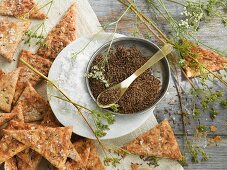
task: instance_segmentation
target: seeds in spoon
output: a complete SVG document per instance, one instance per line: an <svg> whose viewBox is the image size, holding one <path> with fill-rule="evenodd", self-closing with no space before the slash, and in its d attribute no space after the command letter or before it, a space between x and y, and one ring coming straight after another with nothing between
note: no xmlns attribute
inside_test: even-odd
<svg viewBox="0 0 227 170"><path fill-rule="evenodd" d="M104 91L101 93L100 94L98 98L98 100L99 104L104 105L102 106L113 104L117 102L120 97L121 93L121 92L120 88L112 88L108 89Z"/></svg>

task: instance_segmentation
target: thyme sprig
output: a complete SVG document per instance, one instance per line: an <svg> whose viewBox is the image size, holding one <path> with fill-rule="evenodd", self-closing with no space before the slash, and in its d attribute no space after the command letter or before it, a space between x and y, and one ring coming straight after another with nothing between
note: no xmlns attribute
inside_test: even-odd
<svg viewBox="0 0 227 170"><path fill-rule="evenodd" d="M23 41L24 41L24 44L26 44L30 47L34 42L34 45L39 46L46 47L46 45L44 41L45 37L46 30L45 29L45 23L46 21L45 20L40 23L34 26L27 31L26 31L24 35L25 35L25 37ZM48 15L53 4L54 0L50 0L50 1L43 5L38 9L41 9L47 7L48 7L48 9L46 15Z"/></svg>

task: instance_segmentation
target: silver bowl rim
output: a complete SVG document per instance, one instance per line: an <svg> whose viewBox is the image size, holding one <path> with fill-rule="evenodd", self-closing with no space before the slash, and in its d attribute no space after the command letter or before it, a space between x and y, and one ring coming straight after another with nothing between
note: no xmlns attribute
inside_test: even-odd
<svg viewBox="0 0 227 170"><path fill-rule="evenodd" d="M146 113L151 110L155 108L155 107L163 98L167 92L169 87L170 79L170 68L169 63L166 57L161 60L161 61L165 63L166 67L165 67L167 75L167 84L166 84L161 96L148 108L147 108L144 110L137 112L126 114L112 111L107 109L102 109L113 114L116 115L122 116L137 115ZM122 37L118 38L115 38L112 43L112 45L113 45L118 42L125 41L138 41L142 44L146 44L150 45L154 48L158 50L157 51L161 49L157 46L157 45L150 41L142 38L128 37ZM87 74L89 71L93 61L97 56L99 54L110 45L111 41L109 41L105 43L94 52L91 57L87 65L86 72ZM96 104L97 104L96 100L91 91L89 84L89 79L86 77L85 76L86 85L90 96Z"/></svg>

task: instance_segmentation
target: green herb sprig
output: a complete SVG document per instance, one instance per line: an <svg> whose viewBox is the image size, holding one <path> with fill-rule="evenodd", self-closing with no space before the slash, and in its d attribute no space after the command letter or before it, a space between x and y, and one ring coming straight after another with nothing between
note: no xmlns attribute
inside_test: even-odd
<svg viewBox="0 0 227 170"><path fill-rule="evenodd" d="M44 47L48 47L47 46L44 40L45 40L45 31L46 33L45 26L45 21L42 21L42 22L34 26L27 31L26 31L24 35L25 35L25 37L23 41L25 42L23 43L29 46L33 45ZM47 7L48 7L48 9L46 15L48 15L52 6L54 2L54 0L51 0L39 8L40 9Z"/></svg>

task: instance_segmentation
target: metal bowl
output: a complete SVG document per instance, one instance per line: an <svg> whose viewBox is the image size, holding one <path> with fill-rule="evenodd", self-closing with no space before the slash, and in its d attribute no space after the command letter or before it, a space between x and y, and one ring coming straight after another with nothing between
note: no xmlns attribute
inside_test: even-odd
<svg viewBox="0 0 227 170"><path fill-rule="evenodd" d="M170 77L170 70L168 60L164 58L150 68L152 68L152 74L161 81L161 88L160 92L161 94L159 98L148 108L144 109L143 111L131 113L134 114L142 114L154 108L157 103L163 98L168 89ZM129 37L124 37L122 38L118 38L113 40L112 47L113 47L117 45L122 45L126 47L135 47L142 52L143 56L150 58L154 54L160 49L158 46L151 42L147 40L139 38ZM87 71L86 69L87 74L89 72L94 59L99 55L105 52L108 48L111 42L107 42L96 51L92 56L87 66ZM89 80L86 76L86 83L88 91L92 99L96 102L96 100L93 95L90 88L89 84ZM107 111L117 115L121 115L126 116L132 114L126 114L113 112L109 110L105 109Z"/></svg>

